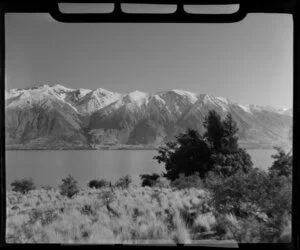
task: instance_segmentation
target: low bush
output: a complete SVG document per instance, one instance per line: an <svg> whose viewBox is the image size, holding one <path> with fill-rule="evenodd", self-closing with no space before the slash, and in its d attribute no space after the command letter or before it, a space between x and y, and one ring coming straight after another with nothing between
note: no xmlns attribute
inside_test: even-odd
<svg viewBox="0 0 300 250"><path fill-rule="evenodd" d="M179 178L178 178L172 182L171 183L171 187L173 187L177 189L195 188L199 189L203 188L203 183L198 173L195 173L195 174L187 176L183 175L185 174L180 174Z"/></svg>
<svg viewBox="0 0 300 250"><path fill-rule="evenodd" d="M268 174L263 171L257 169L253 169L247 174L242 171L237 172L236 174L224 179L219 178L214 183L211 179L207 181L208 187L213 193L214 205L216 209L220 212L225 213L231 213L236 215L240 217L246 217L251 214L259 211L261 206L269 196L270 186L270 182Z"/></svg>
<svg viewBox="0 0 300 250"><path fill-rule="evenodd" d="M51 185L42 185L41 188L48 191L54 189Z"/></svg>
<svg viewBox="0 0 300 250"><path fill-rule="evenodd" d="M103 179L99 180L98 180L94 179L96 180L92 180L88 183L88 187L97 189L101 189L100 188L109 186L109 182Z"/></svg>
<svg viewBox="0 0 300 250"><path fill-rule="evenodd" d="M147 186L151 187L155 185L157 181L160 177L160 175L156 173L151 174L153 175L145 174L140 175L140 177L142 181L141 185L144 187Z"/></svg>
<svg viewBox="0 0 300 250"><path fill-rule="evenodd" d="M123 189L127 189L132 182L132 180L130 176L131 175L127 175L122 177L115 183L115 187L121 188Z"/></svg>
<svg viewBox="0 0 300 250"><path fill-rule="evenodd" d="M24 179L16 180L11 183L12 190L16 192L18 192L24 194L28 193L31 189L32 190L36 189L36 187L32 179L30 178L28 179Z"/></svg>
<svg viewBox="0 0 300 250"><path fill-rule="evenodd" d="M99 194L98 195L98 199L102 200L105 205L107 205L114 201L116 197L115 197L113 192L110 190L106 190L104 191Z"/></svg>
<svg viewBox="0 0 300 250"><path fill-rule="evenodd" d="M155 187L162 188L170 188L170 181L167 179L163 177L159 177L155 182L153 186Z"/></svg>
<svg viewBox="0 0 300 250"><path fill-rule="evenodd" d="M76 180L70 175L66 178L61 180L63 182L59 187L61 195L66 196L69 198L71 198L76 194L79 192L79 188Z"/></svg>

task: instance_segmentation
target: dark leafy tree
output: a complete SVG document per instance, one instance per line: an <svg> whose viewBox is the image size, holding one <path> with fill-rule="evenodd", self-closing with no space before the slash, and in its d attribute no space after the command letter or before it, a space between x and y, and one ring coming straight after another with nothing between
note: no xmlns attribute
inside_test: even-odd
<svg viewBox="0 0 300 250"><path fill-rule="evenodd" d="M199 172L200 178L204 178L209 171L213 171L223 177L227 177L232 175L239 171L246 173L253 168L253 164L250 156L245 149L239 148L237 135L238 129L236 122L233 119L231 114L228 114L224 120L222 121L220 116L214 111L210 111L205 119L204 126L207 130L202 137L196 130L189 129L184 133L182 133L177 136L175 141L168 142L163 146L159 147L158 151L158 155L154 157L159 163L164 162L166 171L163 176L172 181L178 178L181 173L188 176Z"/></svg>
<svg viewBox="0 0 300 250"><path fill-rule="evenodd" d="M151 174L153 175L144 174L140 175L140 177L142 181L141 185L144 187L147 186L151 187L155 185L157 181L160 177L160 175L156 173Z"/></svg>
<svg viewBox="0 0 300 250"><path fill-rule="evenodd" d="M235 151L230 153L229 152L225 153L212 153L211 160L212 158L213 165L212 169L215 173L219 174L224 177L227 177L232 175L239 171L241 171L245 173L249 172L252 168L253 167L253 163L250 156L245 149L239 148Z"/></svg>
<svg viewBox="0 0 300 250"><path fill-rule="evenodd" d="M18 192L24 194L28 193L30 190L34 190L36 187L32 179L33 178L28 178L30 179L24 179L16 180L11 183L12 190L16 192Z"/></svg>
<svg viewBox="0 0 300 250"><path fill-rule="evenodd" d="M225 177L230 176L234 174L238 171L242 171L246 174L253 166L250 156L245 149L239 148L238 142L238 138L237 134L238 130L237 123L233 119L231 113L228 113L223 121L221 121L221 117L214 111L210 111L205 121L205 124L207 131L205 135L208 141L213 145L212 150L211 159L212 169L217 173Z"/></svg>
<svg viewBox="0 0 300 250"><path fill-rule="evenodd" d="M233 152L237 152L239 148L238 143L238 136L236 135L238 131L237 123L234 121L232 116L231 113L228 113L226 117L222 123L223 125L223 132L222 145L223 151L230 153Z"/></svg>
<svg viewBox="0 0 300 250"><path fill-rule="evenodd" d="M221 151L222 147L222 143L224 136L225 130L224 132L224 127L222 123L220 115L215 111L211 109L205 119L203 124L206 130L204 134L204 136L208 141L211 145L214 151L218 152Z"/></svg>
<svg viewBox="0 0 300 250"><path fill-rule="evenodd" d="M63 179L62 180L63 183L60 185L59 186L60 191L61 195L66 196L70 198L71 198L76 194L79 192L78 182L70 175L67 178Z"/></svg>
<svg viewBox="0 0 300 250"><path fill-rule="evenodd" d="M209 169L210 153L210 149L207 143L203 138L196 130L188 129L185 133L181 133L176 137L176 141L168 142L164 146L160 146L158 150L158 155L153 157L160 163L163 162L165 165L166 173L163 174L163 176L172 181L178 178L181 172L187 176L198 172L202 178Z"/></svg>
<svg viewBox="0 0 300 250"><path fill-rule="evenodd" d="M274 160L274 161L272 165L269 169L269 173L272 175L276 175L280 176L282 175L287 177L291 175L292 173L292 164L293 166L292 160L292 156L291 152L287 153L280 147L275 147L273 148L277 151L276 154L275 154L271 156Z"/></svg>
<svg viewBox="0 0 300 250"><path fill-rule="evenodd" d="M105 181L107 180L101 179L102 180L94 179L96 180L91 180L88 184L89 187L92 188L100 189L100 188L109 186L109 182Z"/></svg>

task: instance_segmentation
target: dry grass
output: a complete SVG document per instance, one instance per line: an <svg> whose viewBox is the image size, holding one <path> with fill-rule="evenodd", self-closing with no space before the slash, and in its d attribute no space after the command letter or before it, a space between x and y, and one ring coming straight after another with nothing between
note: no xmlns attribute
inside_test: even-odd
<svg viewBox="0 0 300 250"><path fill-rule="evenodd" d="M211 195L206 191L193 188L180 190L174 190L170 188L148 187L140 187L132 186L127 189L115 188L104 188L99 190L91 189L82 190L71 199L60 195L59 190L34 190L25 195L14 192L7 192L7 230L6 235L7 243L54 243L113 244L117 243L128 244L187 244L192 243L196 240L211 239L220 239L212 232L216 227L217 222L215 211L210 205ZM234 215L226 215L226 220L232 227L237 228L241 224ZM225 239L234 239L234 234L227 234ZM211 232L210 236L203 237Z"/></svg>

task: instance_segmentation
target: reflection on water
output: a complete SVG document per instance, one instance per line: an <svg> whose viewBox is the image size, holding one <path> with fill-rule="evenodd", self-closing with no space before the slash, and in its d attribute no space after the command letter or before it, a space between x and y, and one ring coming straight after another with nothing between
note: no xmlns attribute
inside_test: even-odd
<svg viewBox="0 0 300 250"><path fill-rule="evenodd" d="M32 177L37 185L48 185L56 186L61 183L61 179L70 174L78 181L80 185L85 186L91 179L98 178L103 178L107 180L115 181L120 177L130 173L134 181L139 181L138 175L156 172L160 172L164 171L164 166L151 158L158 153L153 150L120 150L90 151L6 151L6 182L7 188L10 188L10 183L15 179ZM271 155L275 150L250 149L248 151L252 158L254 165L261 168L266 169L271 166L272 160Z"/></svg>

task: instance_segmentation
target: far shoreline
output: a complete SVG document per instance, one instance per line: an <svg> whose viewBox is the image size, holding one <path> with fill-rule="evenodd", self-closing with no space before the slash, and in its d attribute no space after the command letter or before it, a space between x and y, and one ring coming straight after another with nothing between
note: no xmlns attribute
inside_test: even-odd
<svg viewBox="0 0 300 250"><path fill-rule="evenodd" d="M149 151L158 150L158 148L6 148L5 151ZM272 150L275 148L271 147L256 147L250 146L252 147L243 147L243 149L248 150Z"/></svg>
<svg viewBox="0 0 300 250"><path fill-rule="evenodd" d="M158 148L164 145L159 145L128 145L124 144L112 145L103 145L75 146L77 145L71 146L46 146L40 147L32 145L24 145L16 144L14 145L5 145L5 151L31 151L29 150L36 151L83 151L81 150L88 151L110 151L115 150L120 151L131 150L135 151L140 150L147 150L151 151L160 149ZM291 148L291 146L286 145L282 144L274 145L258 143L250 142L240 142L240 147L246 150L273 150L275 146L279 146L283 148Z"/></svg>

